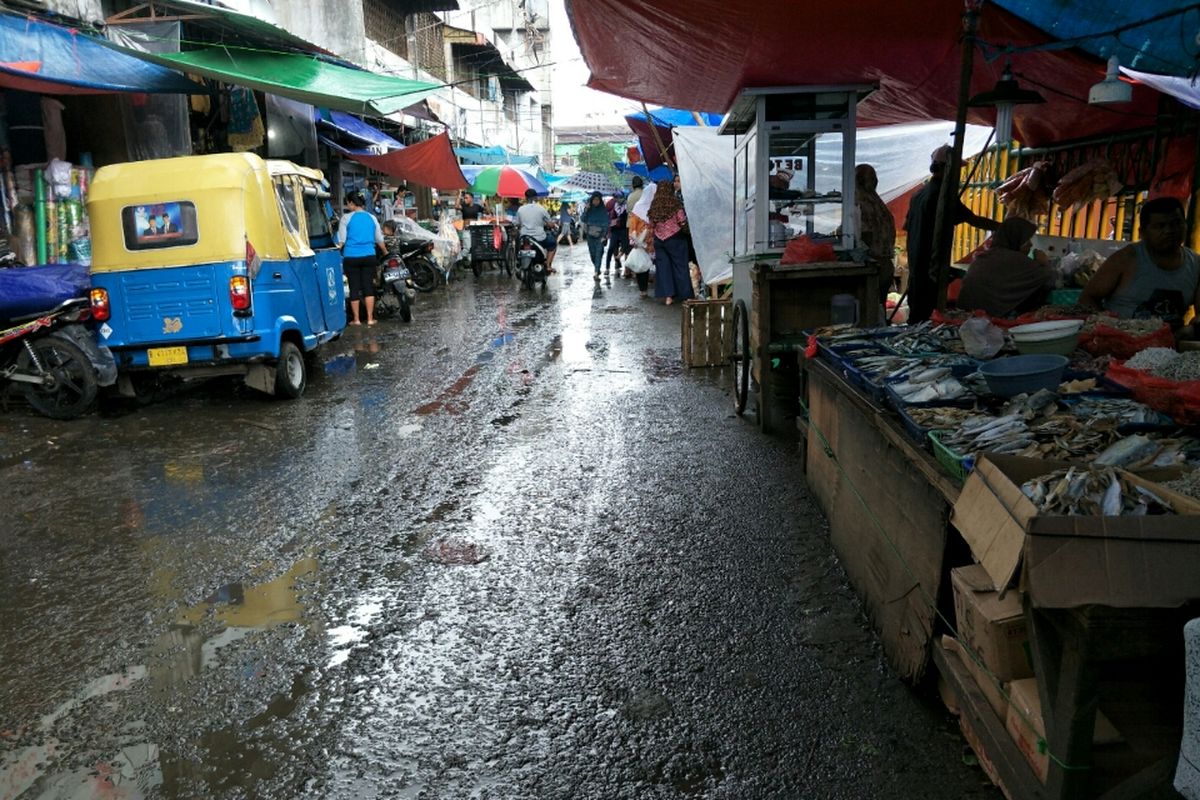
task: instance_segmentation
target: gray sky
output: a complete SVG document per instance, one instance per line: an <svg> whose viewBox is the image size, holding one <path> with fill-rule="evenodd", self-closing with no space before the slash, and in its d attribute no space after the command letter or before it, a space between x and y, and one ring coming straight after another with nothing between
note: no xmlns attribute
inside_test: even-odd
<svg viewBox="0 0 1200 800"><path fill-rule="evenodd" d="M639 110L641 105L632 101L586 88L589 71L579 51L566 14L564 0L550 0L551 40L554 61L553 96L554 126L584 125L589 123L608 124L622 124L624 115Z"/></svg>

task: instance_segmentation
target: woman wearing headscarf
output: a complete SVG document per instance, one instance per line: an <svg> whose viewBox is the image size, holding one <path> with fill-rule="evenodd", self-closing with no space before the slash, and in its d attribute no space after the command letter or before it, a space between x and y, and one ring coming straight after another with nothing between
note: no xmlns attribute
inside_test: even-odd
<svg viewBox="0 0 1200 800"><path fill-rule="evenodd" d="M1055 280L1053 267L1038 258L1030 258L1031 240L1037 229L1036 223L1017 217L1008 217L992 236L990 248L978 255L968 269L958 299L958 308L970 310L982 309L992 316L1005 316L1035 309L1043 305L1049 290L1053 288Z"/></svg>
<svg viewBox="0 0 1200 800"><path fill-rule="evenodd" d="M693 297L688 260L689 240L687 233L687 217L681 201L676 193L673 181L659 181L648 211L648 220L653 230L656 272L655 296L663 298L666 305L671 305L676 299L685 300Z"/></svg>
<svg viewBox="0 0 1200 800"><path fill-rule="evenodd" d="M878 265L880 298L881 303L885 302L894 278L893 260L896 234L894 217L877 192L878 180L874 167L868 164L859 164L855 170L855 201L858 214L858 231L862 242L868 249L868 264Z"/></svg>
<svg viewBox="0 0 1200 800"><path fill-rule="evenodd" d="M586 207L581 218L594 270L594 280L599 282L602 259L605 245L609 235L609 213L605 206L602 195L599 191L594 191L590 196Z"/></svg>

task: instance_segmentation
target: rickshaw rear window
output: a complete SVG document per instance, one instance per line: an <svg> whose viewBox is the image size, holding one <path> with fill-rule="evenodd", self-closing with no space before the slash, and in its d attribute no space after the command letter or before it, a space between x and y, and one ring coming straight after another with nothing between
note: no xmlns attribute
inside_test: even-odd
<svg viewBox="0 0 1200 800"><path fill-rule="evenodd" d="M130 250L145 250L193 245L198 241L197 218L194 204L185 200L123 207L122 212L122 223L126 248Z"/></svg>

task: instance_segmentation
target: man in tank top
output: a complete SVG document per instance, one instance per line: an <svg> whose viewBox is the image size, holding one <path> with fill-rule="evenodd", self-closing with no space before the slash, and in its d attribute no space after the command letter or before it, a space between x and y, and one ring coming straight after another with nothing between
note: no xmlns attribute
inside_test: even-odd
<svg viewBox="0 0 1200 800"><path fill-rule="evenodd" d="M1195 305L1200 310L1200 258L1195 251L1183 246L1186 226L1183 204L1176 198L1162 197L1144 203L1140 212L1141 240L1118 251L1108 258L1084 288L1080 301L1083 305L1111 311L1124 318L1160 317L1181 334L1191 334L1181 330L1188 307Z"/></svg>

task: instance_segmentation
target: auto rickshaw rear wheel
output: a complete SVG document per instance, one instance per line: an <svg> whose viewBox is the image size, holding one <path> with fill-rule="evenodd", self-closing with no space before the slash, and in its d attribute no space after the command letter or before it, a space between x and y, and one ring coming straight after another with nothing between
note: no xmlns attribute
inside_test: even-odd
<svg viewBox="0 0 1200 800"><path fill-rule="evenodd" d="M306 365L302 351L293 342L285 341L281 343L279 359L276 366L275 385L275 396L287 399L294 399L301 396L306 385Z"/></svg>

